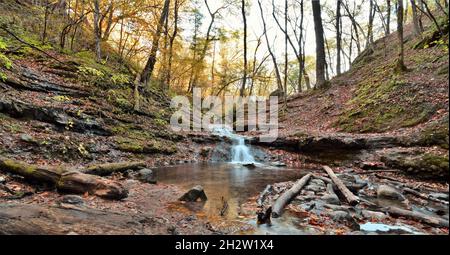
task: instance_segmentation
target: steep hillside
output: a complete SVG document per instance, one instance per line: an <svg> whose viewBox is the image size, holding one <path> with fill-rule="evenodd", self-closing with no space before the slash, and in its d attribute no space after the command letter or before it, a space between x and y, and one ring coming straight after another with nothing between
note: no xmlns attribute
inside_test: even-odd
<svg viewBox="0 0 450 255"><path fill-rule="evenodd" d="M340 150L354 150L352 154L357 155L359 150L369 150L364 156L352 161L374 161L391 168L402 169L411 174L417 174L428 177L448 176L449 120L449 94L448 21L443 18L439 20L444 35L440 35L433 24L428 24L422 37L413 37L411 25L406 27L405 46L405 62L408 69L406 72L396 72L396 65L399 47L396 33L376 41L372 48L366 49L354 62L351 70L331 80L329 88L307 92L291 97L288 102L288 111L280 117L280 137L274 146L286 148L293 151L315 154L313 162L323 162L324 155L333 156L341 155ZM449 180L445 177L443 181Z"/></svg>
<svg viewBox="0 0 450 255"><path fill-rule="evenodd" d="M89 163L97 161L103 162L122 159L145 158L149 164L166 164L192 159L193 150L186 150L185 137L173 133L167 128L170 115L170 98L157 88L151 87L141 90L140 107L137 111L134 106L135 100L133 83L135 74L128 63L124 62L106 45L103 53L106 59L101 63L97 63L93 52L87 48L82 50L89 42L92 35L85 31L85 35L77 40L75 45L76 51L61 49L58 43L58 29L48 30L48 42L44 46L40 41L40 36L33 24L41 23L35 18L42 16L42 9L27 4L9 0L0 2L1 13L0 26L0 152L2 156L24 159L30 162L40 162L44 164L59 164L64 163L73 165Z"/></svg>
<svg viewBox="0 0 450 255"><path fill-rule="evenodd" d="M289 113L283 120L284 127L298 127L299 131L327 131L357 133L378 133L399 131L409 127L417 128L433 121L448 117L448 94L449 90L448 71L448 21L441 19L442 25L445 36L436 36L436 30L432 23L428 25L427 30L423 35L423 39L412 36L412 26L407 26L405 40L405 59L408 72L396 73L395 68L398 52L398 41L396 32L375 42L374 46L364 51L354 62L351 70L331 80L329 89L322 91L315 91L296 96L289 101ZM287 132L294 132L292 128L287 128Z"/></svg>

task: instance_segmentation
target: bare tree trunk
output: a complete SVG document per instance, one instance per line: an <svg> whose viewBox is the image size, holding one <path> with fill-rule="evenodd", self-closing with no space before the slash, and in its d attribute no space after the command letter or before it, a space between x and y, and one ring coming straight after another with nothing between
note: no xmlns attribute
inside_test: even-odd
<svg viewBox="0 0 450 255"><path fill-rule="evenodd" d="M386 0L387 4L387 8L386 23L386 36L390 34L390 30L391 16L391 8L392 8L391 4L391 0Z"/></svg>
<svg viewBox="0 0 450 255"><path fill-rule="evenodd" d="M171 0L165 0L163 9L157 26L157 29L153 37L151 52L145 67L141 75L141 82L147 85L148 85L148 83L151 78L157 59L156 60L158 49L159 51L159 41L164 24L165 21L169 11L170 1Z"/></svg>
<svg viewBox="0 0 450 255"><path fill-rule="evenodd" d="M42 44L45 44L47 36L47 30L48 20L50 4L48 0L46 0L45 5L44 22L43 32L42 37Z"/></svg>
<svg viewBox="0 0 450 255"><path fill-rule="evenodd" d="M284 79L283 83L284 87L284 110L287 110L287 106L288 86L288 64L289 66L288 59L288 11L288 0L285 0L284 20L284 29L286 33L285 34L285 45L284 43L285 48L285 52L284 59L285 63L284 70Z"/></svg>
<svg viewBox="0 0 450 255"><path fill-rule="evenodd" d="M325 66L326 64L325 55L324 34L322 22L320 0L312 0L313 13L316 39L316 87L320 89L321 88L325 87L326 83L325 76Z"/></svg>
<svg viewBox="0 0 450 255"><path fill-rule="evenodd" d="M100 32L101 34L100 27L100 11L99 0L95 0L94 3L94 26L95 42L95 46L96 58L97 62L100 62L101 60L101 43Z"/></svg>
<svg viewBox="0 0 450 255"><path fill-rule="evenodd" d="M419 20L418 18L416 5L415 0L410 0L411 2L412 13L413 17L414 33L417 36L421 35L422 32L419 25Z"/></svg>
<svg viewBox="0 0 450 255"><path fill-rule="evenodd" d="M244 43L244 62L243 79L241 88L240 92L240 96L242 96L243 97L245 93L247 77L247 68L248 64L247 55L247 20L245 8L245 0L241 0L241 10L243 19L244 29L243 41Z"/></svg>
<svg viewBox="0 0 450 255"><path fill-rule="evenodd" d="M341 42L342 44L341 35L341 0L337 0L336 15L336 42L337 58L336 69L337 75L340 75L341 73Z"/></svg>
<svg viewBox="0 0 450 255"><path fill-rule="evenodd" d="M167 72L166 79L166 83L169 88L170 88L171 79L172 73L173 50L174 42L178 33L178 28L179 10L179 6L180 8L178 1L180 0L175 0L174 13L174 29L170 39L169 46L169 55Z"/></svg>
<svg viewBox="0 0 450 255"><path fill-rule="evenodd" d="M397 16L397 32L400 48L398 60L397 65L397 70L401 72L406 70L406 67L404 63L404 45L403 40L404 42L403 25L403 17L404 13L403 6L403 1L398 1Z"/></svg>
<svg viewBox="0 0 450 255"><path fill-rule="evenodd" d="M369 13L368 33L367 34L366 47L368 47L372 45L374 40L373 37L373 27L375 11L374 0L369 0L370 4Z"/></svg>
<svg viewBox="0 0 450 255"><path fill-rule="evenodd" d="M304 2L305 1L301 0L300 5L300 9L301 11L300 16L301 14L300 21L300 25L299 30L300 28L300 34L298 42L299 48L299 72L298 77L299 75L298 87L298 91L299 93L302 92L302 76L304 72L304 55L302 54L303 50L303 44L302 46L303 41L303 37L304 37L303 33L304 13Z"/></svg>
<svg viewBox="0 0 450 255"><path fill-rule="evenodd" d="M258 3L260 11L261 17L263 24L263 29L269 53L272 59L274 66L277 82L278 89L281 91L283 91L283 87L282 83L281 76L276 58L271 48L267 33L267 27L265 19L264 12L262 7L261 0L258 0Z"/></svg>

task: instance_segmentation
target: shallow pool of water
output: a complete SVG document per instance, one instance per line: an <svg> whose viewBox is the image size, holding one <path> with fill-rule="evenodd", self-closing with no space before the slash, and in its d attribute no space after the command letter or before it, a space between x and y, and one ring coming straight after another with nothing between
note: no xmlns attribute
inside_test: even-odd
<svg viewBox="0 0 450 255"><path fill-rule="evenodd" d="M307 172L300 170L270 167L262 165L253 169L236 164L222 163L202 163L204 164L184 165L162 168L154 170L157 180L162 183L176 185L186 190L186 191L197 185L202 185L208 198L207 202L200 206L196 205L189 208L195 211L200 211L209 216L217 217L224 205L223 201L227 201L228 205L224 218L233 220L239 218L239 214L242 208L242 204L248 202L249 198L256 196L269 184L287 181L295 181ZM280 225L292 226L291 218L287 216L288 217L275 220L279 222L272 227L263 227L257 228L257 232L264 233L279 232ZM302 232L294 228L290 227L283 230L291 234L299 234Z"/></svg>

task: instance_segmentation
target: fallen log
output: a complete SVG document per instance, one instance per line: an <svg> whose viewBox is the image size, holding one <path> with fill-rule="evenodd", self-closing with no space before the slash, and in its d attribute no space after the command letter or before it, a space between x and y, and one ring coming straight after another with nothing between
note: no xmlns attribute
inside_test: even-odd
<svg viewBox="0 0 450 255"><path fill-rule="evenodd" d="M402 188L407 188L415 190L424 190L430 192L446 192L443 190L434 189L423 183L419 183L418 185L413 186L400 182L396 179L388 176L386 176L379 174L375 174L375 175L377 178L386 180L391 183Z"/></svg>
<svg viewBox="0 0 450 255"><path fill-rule="evenodd" d="M428 195L421 193L413 189L407 187L402 190L406 193L411 194L422 199L438 203L441 203L445 205L449 205L449 203L450 202L446 201L432 197Z"/></svg>
<svg viewBox="0 0 450 255"><path fill-rule="evenodd" d="M382 209L390 215L396 217L403 217L416 221L427 224L434 227L444 227L448 228L449 227L449 223L448 219L445 219L437 217L427 215L422 213L410 211L402 209L395 207L389 207L387 208Z"/></svg>
<svg viewBox="0 0 450 255"><path fill-rule="evenodd" d="M357 205L359 202L359 198L352 193L345 185L335 174L331 168L327 166L323 166L324 169L330 177L333 182L345 198L350 205L353 206Z"/></svg>
<svg viewBox="0 0 450 255"><path fill-rule="evenodd" d="M271 191L272 193L273 188L272 185L267 185L263 192L260 194L257 200L257 203L259 207L263 207L264 202L267 196Z"/></svg>
<svg viewBox="0 0 450 255"><path fill-rule="evenodd" d="M344 183L345 185L351 192L356 193L360 190L367 186L367 183L360 183L362 184L356 183ZM318 179L323 181L327 184L332 184L334 189L337 189L337 187L330 178L325 177L317 175L313 175L313 178Z"/></svg>
<svg viewBox="0 0 450 255"><path fill-rule="evenodd" d="M22 176L28 180L47 183L54 185L58 190L67 193L82 194L86 193L109 199L122 199L128 196L128 192L120 183L100 177L94 175L90 175L74 171L70 171L62 167L51 167L32 165L23 162L0 157L0 169Z"/></svg>
<svg viewBox="0 0 450 255"><path fill-rule="evenodd" d="M402 171L398 170L384 169L376 169L372 170L365 170L365 172L358 172L358 174L364 175L368 175L378 173L399 173Z"/></svg>
<svg viewBox="0 0 450 255"><path fill-rule="evenodd" d="M309 181L312 175L311 174L307 174L302 178L295 183L293 187L281 195L275 202L272 208L272 215L275 219L276 218L281 216L284 208L293 198L299 194L301 190Z"/></svg>
<svg viewBox="0 0 450 255"><path fill-rule="evenodd" d="M129 170L137 170L145 167L146 166L145 162L144 162L138 161L140 162L130 162L110 163L90 166L85 169L81 170L81 172L88 174L94 175L105 176L111 175L112 173L119 172L123 172Z"/></svg>

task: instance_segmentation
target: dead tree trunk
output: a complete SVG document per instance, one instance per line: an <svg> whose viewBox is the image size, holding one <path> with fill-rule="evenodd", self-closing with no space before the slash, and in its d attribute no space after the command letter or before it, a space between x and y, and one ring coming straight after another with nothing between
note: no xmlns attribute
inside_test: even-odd
<svg viewBox="0 0 450 255"><path fill-rule="evenodd" d="M323 166L324 170L325 170L332 180L333 182L344 196L348 203L353 206L357 205L359 202L359 198L352 193L345 185L335 174L331 168L327 166Z"/></svg>
<svg viewBox="0 0 450 255"><path fill-rule="evenodd" d="M449 221L446 219L430 216L422 213L410 211L402 209L395 207L389 207L382 210L384 211L395 217L403 217L424 223L434 227L444 227L448 228L449 226Z"/></svg>
<svg viewBox="0 0 450 255"><path fill-rule="evenodd" d="M296 182L293 187L281 195L276 201L273 206L272 217L276 218L281 216L284 208L295 196L297 196L302 189L309 181L312 175L308 174Z"/></svg>
<svg viewBox="0 0 450 255"><path fill-rule="evenodd" d="M3 158L0 158L0 167L4 170L24 177L29 180L53 184L60 191L78 194L82 194L87 193L101 197L111 199L116 199L120 200L128 196L128 192L120 183L96 176L74 171L70 171L62 167L47 167L28 164L24 162Z"/></svg>
<svg viewBox="0 0 450 255"><path fill-rule="evenodd" d="M413 189L409 188L405 188L402 190L406 193L411 194L422 199L438 203L441 203L448 206L450 202L442 200L435 198L432 197L425 194L419 192Z"/></svg>

